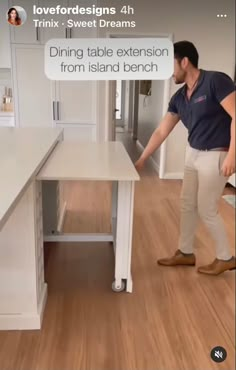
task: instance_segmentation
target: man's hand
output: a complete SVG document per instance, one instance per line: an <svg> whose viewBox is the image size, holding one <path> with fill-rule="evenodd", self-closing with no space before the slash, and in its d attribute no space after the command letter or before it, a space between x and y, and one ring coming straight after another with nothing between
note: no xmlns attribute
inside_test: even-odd
<svg viewBox="0 0 236 370"><path fill-rule="evenodd" d="M138 172L142 170L145 164L145 160L144 159L140 157L136 163L135 162L135 167Z"/></svg>
<svg viewBox="0 0 236 370"><path fill-rule="evenodd" d="M225 159L222 166L222 172L223 176L228 177L234 174L235 172L235 157L231 154L229 152Z"/></svg>
<svg viewBox="0 0 236 370"><path fill-rule="evenodd" d="M180 119L178 115L167 112L157 129L154 131L148 143L143 152L141 157L139 159L135 164L136 169L137 171L141 171L142 170L147 159L150 158L153 153L157 150L173 129L176 125Z"/></svg>

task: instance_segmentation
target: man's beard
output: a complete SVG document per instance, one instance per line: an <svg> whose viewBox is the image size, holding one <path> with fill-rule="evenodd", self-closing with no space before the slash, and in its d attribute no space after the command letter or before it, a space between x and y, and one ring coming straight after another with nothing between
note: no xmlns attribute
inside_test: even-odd
<svg viewBox="0 0 236 370"><path fill-rule="evenodd" d="M182 76L178 78L175 77L174 81L175 79L175 84L183 84L185 81L185 76Z"/></svg>
<svg viewBox="0 0 236 370"><path fill-rule="evenodd" d="M185 81L176 80L175 79L175 84L181 84Z"/></svg>

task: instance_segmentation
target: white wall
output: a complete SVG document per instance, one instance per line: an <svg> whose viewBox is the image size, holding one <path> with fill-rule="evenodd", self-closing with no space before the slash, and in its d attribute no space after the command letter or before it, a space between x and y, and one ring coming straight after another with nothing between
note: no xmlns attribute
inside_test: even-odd
<svg viewBox="0 0 236 370"><path fill-rule="evenodd" d="M164 81L152 81L152 89L151 96L147 96L139 94L139 102L138 125L138 139L144 148L148 144L149 139L153 132L157 127L162 117L163 109L163 97ZM160 163L160 150L158 150L154 153L153 157L158 167Z"/></svg>
<svg viewBox="0 0 236 370"><path fill-rule="evenodd" d="M6 14L8 9L8 5L7 2L5 2L0 4L0 111L2 107L2 98L5 93L5 87L12 88L11 73L11 65L10 48L10 44L9 25L6 19Z"/></svg>
<svg viewBox="0 0 236 370"><path fill-rule="evenodd" d="M196 46L200 55L200 68L211 70L218 70L226 72L233 78L234 68L235 52L234 48L235 20L234 0L205 0L191 1L181 0L177 1L169 0L162 1L156 0L137 0L139 1L130 0L128 4L134 6L135 10L135 16L130 17L136 21L137 27L133 29L115 29L113 28L100 30L100 37L106 37L108 32L122 34L129 34L132 38L132 34L148 33L157 34L173 34L174 41L187 40L192 41ZM181 123L175 129L167 140L166 173L180 174L183 172L184 154L187 136L186 131ZM100 83L100 125L104 126L105 100L101 98L105 96L105 83ZM123 0L121 3L116 0L101 0L101 6L124 5ZM217 18L218 13L228 14L227 18ZM171 96L177 88L172 81L171 88ZM100 126L99 130L105 134L104 139L108 136ZM122 19L122 14L118 14L115 19ZM124 20L128 17L123 15Z"/></svg>
<svg viewBox="0 0 236 370"><path fill-rule="evenodd" d="M2 4L0 4L0 68L11 68L10 47L10 40L9 27L10 27L6 19L6 14L8 10L8 6L7 1L2 1Z"/></svg>
<svg viewBox="0 0 236 370"><path fill-rule="evenodd" d="M130 87L130 83L129 81L125 81L125 87L124 92L125 96L124 101L124 126L126 131L128 131L129 119L129 101Z"/></svg>

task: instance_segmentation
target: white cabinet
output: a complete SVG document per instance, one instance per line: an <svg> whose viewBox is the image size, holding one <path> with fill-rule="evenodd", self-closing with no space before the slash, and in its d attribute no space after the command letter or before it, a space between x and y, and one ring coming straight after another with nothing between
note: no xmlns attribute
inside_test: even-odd
<svg viewBox="0 0 236 370"><path fill-rule="evenodd" d="M98 19L96 16L84 15L33 15L33 4L37 7L57 7L59 4L62 7L72 7L76 6L85 7L96 5L98 1L86 0L66 0L58 2L58 0L35 0L33 3L27 0L22 0L20 4L27 12L27 20L25 24L20 27L11 27L11 42L13 61L13 86L15 106L16 126L24 127L29 126L59 126L65 129L65 138L75 138L83 140L96 139L97 105L97 81L50 81L46 76L44 72L44 45L49 39L56 38L65 38L96 37L97 33L96 28L73 28L72 30L68 28L67 20L73 18L74 21ZM36 28L33 19L36 19L48 21L52 19L59 22L60 28ZM10 4L13 5L14 1L10 0Z"/></svg>
<svg viewBox="0 0 236 370"><path fill-rule="evenodd" d="M58 38L82 38L84 37L89 38L96 37L97 33L97 28L95 27L87 28L89 27L74 27L70 28L66 25L69 18L77 22L83 21L98 20L99 17L92 15L87 15L73 14L67 15L55 14L57 15L49 14L43 14L41 15L33 14L33 4L37 7L56 7L58 4L58 0L35 0L33 3L28 0L22 0L19 5L26 10L27 16L27 20L25 24L20 27L10 27L11 31L11 43L36 44L40 44L44 45L49 39ZM89 7L97 4L97 1L89 0L81 0L78 5L78 0L66 0L60 1L60 5L65 8L78 6L83 7ZM35 23L33 20L45 21L51 21L52 19L59 22L59 27L40 27L40 25ZM14 6L14 0L10 0L10 6Z"/></svg>
<svg viewBox="0 0 236 370"><path fill-rule="evenodd" d="M56 107L56 123L65 124L95 124L96 120L96 81L59 81L55 83L55 90L54 88L55 95Z"/></svg>
<svg viewBox="0 0 236 370"><path fill-rule="evenodd" d="M67 17L66 15L62 15L56 14L58 15L47 14L49 15L45 15L41 16L40 20L44 19L46 21L51 21L52 19L59 22L59 27L55 28L55 27L50 28L52 27L45 28L47 27L38 28L38 34L39 40L41 44L45 44L49 39L60 38L66 38L67 36L67 31L66 27ZM63 6L67 7L68 5L68 1L48 0L40 0L39 2L41 7L56 7L59 3Z"/></svg>
<svg viewBox="0 0 236 370"><path fill-rule="evenodd" d="M0 36L0 68L11 68L10 44L10 32L9 30L10 26L7 21L6 16L8 10L8 6L7 2L1 2L0 7Z"/></svg>
<svg viewBox="0 0 236 370"><path fill-rule="evenodd" d="M97 32L98 28L96 27L74 27L69 29L70 38L96 38L97 36ZM91 21L95 20L98 21L99 17L95 15L72 15L68 17L71 19L75 22L86 21ZM80 7L92 7L93 5L97 6L97 1L89 0L80 0L79 3ZM69 0L69 2L71 7L76 7L74 6L78 5L78 0Z"/></svg>
<svg viewBox="0 0 236 370"><path fill-rule="evenodd" d="M33 4L37 6L38 6L40 1L36 0L32 3L31 1L27 0L21 0L19 5L26 11L27 15L27 19L25 23L21 26L17 27L12 26L10 27L11 33L11 43L35 44L39 43L39 36L38 31L34 24L33 19L39 19L39 16L37 16L33 15ZM8 5L12 6L16 5L14 0L10 0Z"/></svg>
<svg viewBox="0 0 236 370"><path fill-rule="evenodd" d="M67 19L65 15L57 15L47 14L43 15L33 14L33 4L37 7L55 7L59 4L57 0L35 0L33 3L28 0L22 0L19 5L26 10L27 16L27 20L23 26L19 27L11 27L11 43L30 44L45 44L49 39L56 38L65 38L66 34L66 21ZM59 22L59 28L51 27L41 27L38 23L36 24L33 20L46 21L50 21L53 19ZM68 2L64 0L63 5L68 6ZM15 1L11 0L10 2L11 6Z"/></svg>
<svg viewBox="0 0 236 370"><path fill-rule="evenodd" d="M16 117L16 125L21 127L32 126L48 126L63 125L69 127L76 125L80 125L84 136L84 131L92 133L96 124L96 113L97 107L96 103L97 91L97 81L50 81L46 76L44 72L44 47L33 45L13 45L13 73Z"/></svg>
<svg viewBox="0 0 236 370"><path fill-rule="evenodd" d="M14 113L6 112L0 112L0 127L14 127L15 123L14 122Z"/></svg>
<svg viewBox="0 0 236 370"><path fill-rule="evenodd" d="M44 46L15 45L13 48L13 69L14 89L15 101L16 121L16 125L21 127L30 126L52 126L53 115L52 98L52 82L48 80L44 73Z"/></svg>

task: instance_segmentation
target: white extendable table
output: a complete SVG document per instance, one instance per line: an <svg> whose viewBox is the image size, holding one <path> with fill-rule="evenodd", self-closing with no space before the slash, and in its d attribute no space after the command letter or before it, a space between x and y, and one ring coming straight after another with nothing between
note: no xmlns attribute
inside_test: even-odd
<svg viewBox="0 0 236 370"><path fill-rule="evenodd" d="M123 291L132 292L131 262L132 242L133 216L134 188L135 181L139 181L139 176L134 167L122 143L118 142L88 143L64 142L58 144L37 176L38 181L110 181L113 183L112 192L112 205L111 216L112 234L75 234L55 233L55 230L44 236L44 240L48 242L107 242L109 241L113 243L115 256L115 268L114 281L112 284L112 289L117 292Z"/></svg>

